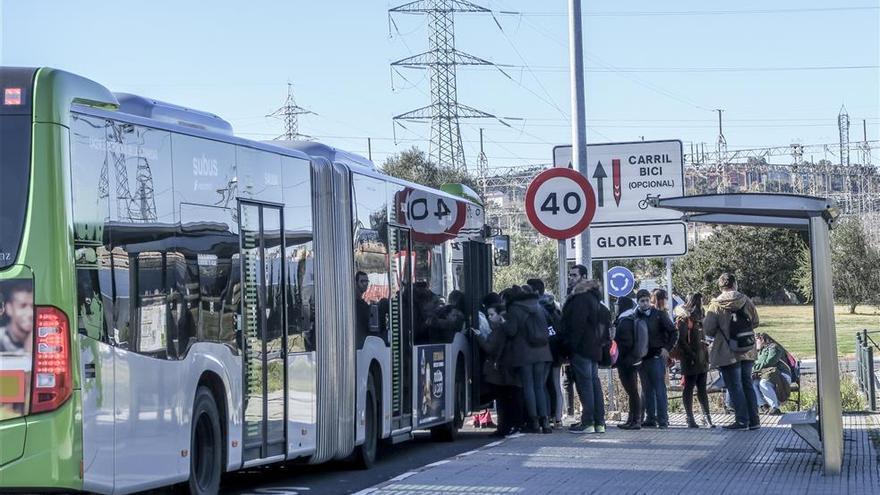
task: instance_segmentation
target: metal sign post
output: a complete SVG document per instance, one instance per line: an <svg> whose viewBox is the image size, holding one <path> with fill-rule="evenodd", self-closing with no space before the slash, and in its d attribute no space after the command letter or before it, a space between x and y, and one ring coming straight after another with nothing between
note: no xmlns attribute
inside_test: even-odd
<svg viewBox="0 0 880 495"><path fill-rule="evenodd" d="M608 268L608 261L603 259L602 266L603 290L605 306L611 311L612 315L614 314L610 304ZM612 410L617 410L615 398L615 394L613 376L613 369L609 368L607 371L607 387L609 395L609 402L614 409Z"/></svg>
<svg viewBox="0 0 880 495"><path fill-rule="evenodd" d="M587 177L587 152L583 55L581 4L581 0L569 0L570 65L572 122L573 163L581 174ZM584 229L579 236L581 241L576 250L577 260L587 268L589 279L593 278L590 235L589 229Z"/></svg>

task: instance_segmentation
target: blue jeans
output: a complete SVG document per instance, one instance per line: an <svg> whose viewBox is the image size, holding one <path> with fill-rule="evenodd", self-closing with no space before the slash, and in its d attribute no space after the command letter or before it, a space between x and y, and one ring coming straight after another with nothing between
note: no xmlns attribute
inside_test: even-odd
<svg viewBox="0 0 880 495"><path fill-rule="evenodd" d="M752 382L758 405L766 404L772 408L780 408L780 403L776 392L775 385L770 380L764 379L753 379ZM790 385L791 383L791 378L786 373L780 373L783 379Z"/></svg>
<svg viewBox="0 0 880 495"><path fill-rule="evenodd" d="M598 362L574 353L570 359L572 367L575 373L575 383L582 406L582 412L581 423L588 425L605 425L605 412L604 397L598 373Z"/></svg>
<svg viewBox="0 0 880 495"><path fill-rule="evenodd" d="M755 390L751 383L751 374L754 361L743 360L737 363L719 368L734 406L736 422L743 425L755 426L760 424L757 401Z"/></svg>
<svg viewBox="0 0 880 495"><path fill-rule="evenodd" d="M643 361L639 373L642 386L642 403L645 413L645 421L650 422L655 422L661 425L668 425L669 421L668 416L668 399L665 379L666 371L665 360L660 356L646 358Z"/></svg>
<svg viewBox="0 0 880 495"><path fill-rule="evenodd" d="M549 399L546 388L546 383L549 371L550 363L546 362L537 362L517 368L522 384L523 396L527 413L530 418L545 417L549 416Z"/></svg>

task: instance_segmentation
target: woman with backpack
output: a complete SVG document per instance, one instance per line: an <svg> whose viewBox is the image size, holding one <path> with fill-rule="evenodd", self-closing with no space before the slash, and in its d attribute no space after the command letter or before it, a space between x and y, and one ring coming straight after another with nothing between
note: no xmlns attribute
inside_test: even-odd
<svg viewBox="0 0 880 495"><path fill-rule="evenodd" d="M710 417L707 387L707 375L709 367L708 356L708 348L705 342L705 337L702 327L702 321L705 315L702 304L702 294L698 292L689 296L684 306L677 306L675 310L676 318L675 322L678 333L678 341L672 353L676 358L680 360L683 379L683 392L682 399L687 418L687 424L689 428L698 428L693 412L693 394L696 386L698 399L702 409L705 423L710 427L714 427Z"/></svg>
<svg viewBox="0 0 880 495"><path fill-rule="evenodd" d="M615 334L614 339L617 343L619 353L616 365L622 386L628 397L628 416L626 422L617 427L626 430L641 430L641 398L639 393L638 376L643 356L647 350L647 327L643 323L637 329L634 304L630 298L624 297L617 300L618 315L615 324ZM650 306L650 295L645 291L639 291L640 303L646 306ZM637 333L640 328L641 334Z"/></svg>
<svg viewBox="0 0 880 495"><path fill-rule="evenodd" d="M792 370L789 364L787 351L774 339L765 333L756 333L756 347L760 351L752 369L752 381L758 404L762 412L772 415L781 415L780 404L788 399L790 392L790 386L792 382Z"/></svg>
<svg viewBox="0 0 880 495"><path fill-rule="evenodd" d="M549 347L548 323L544 309L538 304L538 295L528 286L514 286L507 290L506 298L507 308L504 329L510 341L510 352L507 358L507 363L519 376L523 391L523 398L528 416L528 420L523 432L528 433L552 433L548 418L549 412L549 399L545 385L552 357Z"/></svg>

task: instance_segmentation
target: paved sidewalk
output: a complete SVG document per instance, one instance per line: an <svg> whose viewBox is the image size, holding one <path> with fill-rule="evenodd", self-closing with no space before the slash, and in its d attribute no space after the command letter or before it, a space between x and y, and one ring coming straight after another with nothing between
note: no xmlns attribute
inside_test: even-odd
<svg viewBox="0 0 880 495"><path fill-rule="evenodd" d="M374 495L519 494L729 494L880 494L880 466L877 447L871 441L880 443L880 415L849 415L844 417L845 455L841 476L825 477L822 473L821 457L812 450L786 426L776 426L777 416L764 416L761 430L745 432L730 432L720 429L686 429L682 415L671 415L673 426L666 430L623 431L611 425L605 435L574 435L561 430L549 435L526 435L501 442L471 453L430 465L364 492ZM732 416L717 418L720 425L732 421Z"/></svg>

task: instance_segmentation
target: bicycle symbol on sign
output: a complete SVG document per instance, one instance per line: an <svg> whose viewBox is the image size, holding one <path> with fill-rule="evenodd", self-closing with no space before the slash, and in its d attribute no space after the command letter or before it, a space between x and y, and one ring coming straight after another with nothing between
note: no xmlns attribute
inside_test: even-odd
<svg viewBox="0 0 880 495"><path fill-rule="evenodd" d="M643 210L647 209L650 204L652 199L659 199L660 195L659 194L655 195L647 194L646 197L638 202L638 208L642 210Z"/></svg>

